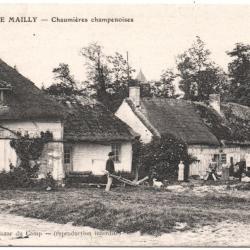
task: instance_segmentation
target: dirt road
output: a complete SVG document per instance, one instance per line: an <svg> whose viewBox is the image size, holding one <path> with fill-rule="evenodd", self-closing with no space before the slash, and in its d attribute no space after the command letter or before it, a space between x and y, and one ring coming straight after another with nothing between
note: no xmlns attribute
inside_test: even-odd
<svg viewBox="0 0 250 250"><path fill-rule="evenodd" d="M141 236L139 233L129 234L115 234L111 232L98 230L86 227L76 227L69 224L63 225L30 218L26 218L10 214L0 214L0 246L6 246L10 245L15 246L101 246L105 246L109 245L118 246L250 246L250 238L246 236L250 230L250 225L246 225L241 223L221 222L216 227L207 226L194 230L167 234L157 237L146 235Z"/></svg>

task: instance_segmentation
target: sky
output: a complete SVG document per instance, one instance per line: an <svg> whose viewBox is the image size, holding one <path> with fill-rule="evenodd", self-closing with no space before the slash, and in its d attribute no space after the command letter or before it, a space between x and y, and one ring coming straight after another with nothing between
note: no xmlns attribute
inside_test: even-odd
<svg viewBox="0 0 250 250"><path fill-rule="evenodd" d="M237 42L250 43L250 5L171 5L96 5L69 5L63 4L59 5L1 5L0 7L0 17L5 17L6 22L0 23L1 44L0 49L0 58L12 66L16 65L19 72L30 79L38 86L49 86L53 81L53 75L52 70L61 63L67 63L76 79L82 81L86 79L85 64L84 58L80 54L80 49L87 46L93 42L97 42L103 46L105 53L112 54L117 51L125 56L128 50L130 65L138 71L142 70L148 80L158 80L163 69L174 67L176 56L189 48L197 35L205 42L207 47L211 52L211 58L226 70L230 59L225 52L232 49ZM115 17L133 18L134 22L126 23L55 23L51 22L51 17L69 18L76 17L90 19L96 17L100 18ZM38 21L34 23L8 23L8 17L37 17ZM47 23L40 19L48 19Z"/></svg>

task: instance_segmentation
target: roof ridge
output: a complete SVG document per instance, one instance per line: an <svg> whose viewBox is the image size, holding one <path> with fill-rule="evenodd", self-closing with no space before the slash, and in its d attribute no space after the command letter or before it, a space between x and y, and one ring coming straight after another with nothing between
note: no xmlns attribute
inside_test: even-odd
<svg viewBox="0 0 250 250"><path fill-rule="evenodd" d="M160 133L157 130L150 122L145 116L139 109L140 108L135 107L135 106L132 101L128 98L125 98L125 99L127 103L135 114L148 129L151 133L159 137L160 137Z"/></svg>
<svg viewBox="0 0 250 250"><path fill-rule="evenodd" d="M96 103L92 105L84 105L78 102L70 107L65 102L64 104L67 108L67 110L72 111L66 118L65 123L65 140L82 141L101 141L124 140L130 140L134 139L135 135L131 131L133 130L129 126L117 117L100 103Z"/></svg>
<svg viewBox="0 0 250 250"><path fill-rule="evenodd" d="M160 136L167 133L171 134L181 139L189 144L199 144L218 145L220 144L218 140L214 134L210 132L203 122L199 115L195 111L192 101L182 99L166 98L159 98L142 98L141 103L141 108L136 108L128 97L125 101L128 103L132 110L146 127L155 135L156 134Z"/></svg>

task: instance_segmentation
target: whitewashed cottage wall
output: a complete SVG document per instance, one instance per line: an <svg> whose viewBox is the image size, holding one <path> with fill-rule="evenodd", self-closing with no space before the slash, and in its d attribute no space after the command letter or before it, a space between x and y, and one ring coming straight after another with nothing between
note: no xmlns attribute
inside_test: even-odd
<svg viewBox="0 0 250 250"><path fill-rule="evenodd" d="M197 158L200 162L193 163L190 167L190 175L204 175L215 153L216 154L226 154L226 160L230 165L230 160L231 156L233 158L233 162L234 164L240 161L241 157L243 157L246 161L247 167L250 167L250 147L232 147L234 146L228 147L222 147L224 148L219 147L215 148L207 146L201 146L198 145L194 146L189 146L188 151L191 154Z"/></svg>
<svg viewBox="0 0 250 250"><path fill-rule="evenodd" d="M108 158L108 154L111 150L111 145L105 145L94 143L89 143L78 143L72 145L72 165L73 171L78 171L82 172L85 171L91 171L97 175L103 175L104 173L106 162ZM115 171L122 171L131 172L132 166L132 146L131 142L122 142L121 145L121 149L120 162L115 162Z"/></svg>
<svg viewBox="0 0 250 250"><path fill-rule="evenodd" d="M142 136L139 138L145 143L149 143L151 140L153 135L135 114L131 109L127 102L123 101L123 102L115 114L118 118L124 122L129 126L137 133Z"/></svg>
<svg viewBox="0 0 250 250"><path fill-rule="evenodd" d="M40 135L40 132L46 132L47 130L53 133L53 142L46 145L40 161L41 162L40 173L46 174L48 171L52 173L54 178L57 180L64 178L63 161L63 124L59 121L4 121L6 122L1 121L2 126L14 131L18 131L23 133L27 132L31 135ZM17 157L15 152L10 146L10 138L13 138L14 136L11 132L1 129L0 132L0 171L4 170L8 171L10 162L15 165L17 164Z"/></svg>

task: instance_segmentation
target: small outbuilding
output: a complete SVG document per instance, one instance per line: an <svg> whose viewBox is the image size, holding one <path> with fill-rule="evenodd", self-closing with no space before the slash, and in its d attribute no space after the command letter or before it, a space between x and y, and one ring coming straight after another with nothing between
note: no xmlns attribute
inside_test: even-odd
<svg viewBox="0 0 250 250"><path fill-rule="evenodd" d="M76 172L91 172L95 175L104 175L105 165L109 151L113 151L115 155L115 167L116 171L120 171L131 172L132 168L132 141L134 138L134 132L123 122L106 109L102 104L88 98L79 98L71 102L65 102L64 106L67 113L67 117L64 123L64 168L67 173Z"/></svg>

